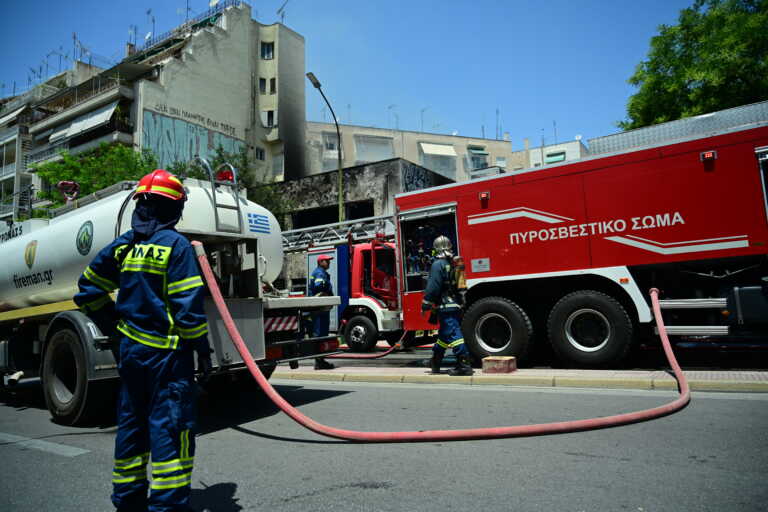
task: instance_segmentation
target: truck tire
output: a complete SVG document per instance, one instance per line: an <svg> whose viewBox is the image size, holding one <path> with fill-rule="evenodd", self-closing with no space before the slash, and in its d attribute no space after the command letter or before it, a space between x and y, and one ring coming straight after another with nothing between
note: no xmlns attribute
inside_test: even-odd
<svg viewBox="0 0 768 512"><path fill-rule="evenodd" d="M550 313L547 324L550 343L557 357L565 362L584 367L600 367L617 364L625 357L632 341L633 327L632 322L623 306L612 297L601 292L590 290L582 290L568 294L557 302Z"/></svg>
<svg viewBox="0 0 768 512"><path fill-rule="evenodd" d="M369 352L375 347L378 340L378 331L376 325L366 316L362 315L358 315L351 318L347 323L345 330L345 340L350 349L355 352Z"/></svg>
<svg viewBox="0 0 768 512"><path fill-rule="evenodd" d="M528 316L517 304L503 297L487 297L474 302L465 314L462 324L462 329L468 349L476 358L481 359L488 356L513 356L520 360L526 357L533 330L532 325Z"/></svg>
<svg viewBox="0 0 768 512"><path fill-rule="evenodd" d="M113 379L104 382L88 381L87 359L80 338L74 330L66 328L56 331L48 342L43 359L42 372L42 384L45 401L48 409L56 423L67 425L85 424L97 418L115 412L114 392L117 382Z"/></svg>

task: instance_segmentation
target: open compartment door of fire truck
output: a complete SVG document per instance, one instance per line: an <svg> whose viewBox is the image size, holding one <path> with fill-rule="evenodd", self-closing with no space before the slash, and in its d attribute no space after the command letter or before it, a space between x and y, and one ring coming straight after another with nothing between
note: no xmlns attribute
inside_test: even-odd
<svg viewBox="0 0 768 512"><path fill-rule="evenodd" d="M424 330L437 329L436 325L430 324L421 311L421 306L431 265L434 259L432 243L440 235L446 236L452 241L455 256L460 254L460 248L457 229L455 204L444 204L427 208L403 212L398 215L403 283L403 319L406 330Z"/></svg>

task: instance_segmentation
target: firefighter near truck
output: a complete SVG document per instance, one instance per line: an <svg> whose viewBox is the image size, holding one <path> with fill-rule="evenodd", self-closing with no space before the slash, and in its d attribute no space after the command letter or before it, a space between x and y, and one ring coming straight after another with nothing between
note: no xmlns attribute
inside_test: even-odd
<svg viewBox="0 0 768 512"><path fill-rule="evenodd" d="M98 251L131 228L136 182L122 182L65 206L50 219L32 219L12 224L0 240L0 260L3 264L0 288L0 371L4 385L12 385L25 378L40 378L46 404L54 420L63 424L84 424L113 406L117 381L117 338L105 332L70 300L77 292L77 280ZM275 291L271 283L280 273L283 262L280 225L268 210L246 199L238 183L237 170L225 163L214 171L205 160L199 159L209 176L209 180L184 179L187 202L176 230L188 239L202 241L230 311L264 374L269 377L278 362L299 360L337 352L338 342L335 336L311 338L298 320L303 313L325 310L339 303L338 297L305 297L297 300ZM212 361L211 390L244 373L245 366L226 332L223 322L210 298L206 298L205 307ZM277 323L291 327L279 330L270 327ZM160 265L163 255L157 250L154 255ZM173 331L168 339L176 339Z"/></svg>
<svg viewBox="0 0 768 512"><path fill-rule="evenodd" d="M640 147L620 148L606 155L397 195L395 215L286 232L282 243L287 251L309 247L310 258L325 251L339 256L339 285L338 329L353 350L371 350L381 337L393 343L404 330L410 335L435 329L421 309L435 237L448 236L458 257L464 298L462 327L465 343L476 360L489 356L514 356L524 361L536 345L548 344L560 365L583 367L606 367L622 364L635 343L658 341L652 319L649 289L660 288L670 323L667 329L678 343L724 347L765 344L768 324L768 199L768 121L763 120L702 133L652 139ZM650 137L643 130L619 136ZM721 119L717 114L706 119L711 124Z"/></svg>

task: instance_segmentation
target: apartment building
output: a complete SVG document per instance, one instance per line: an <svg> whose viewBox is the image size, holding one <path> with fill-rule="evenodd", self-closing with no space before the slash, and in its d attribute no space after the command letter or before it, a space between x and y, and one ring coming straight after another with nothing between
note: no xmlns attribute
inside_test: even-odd
<svg viewBox="0 0 768 512"><path fill-rule="evenodd" d="M402 158L416 163L455 182L471 179L473 171L490 167L505 169L522 168L528 166L523 156L511 151L511 141L468 137L441 134L340 124L341 139L342 167L349 167L392 158ZM339 145L335 125L331 123L307 122L307 160L306 167L310 174L337 169Z"/></svg>
<svg viewBox="0 0 768 512"><path fill-rule="evenodd" d="M264 25L251 19L251 6L238 0L224 0L209 10L138 48L128 45L125 59L109 69L101 69L79 63L64 79L53 77L22 101L18 98L0 100L0 151L5 151L1 178L14 174L14 187L0 181L2 197L19 196L25 185L31 184L38 190L47 186L34 175L34 165L58 159L62 150L77 154L97 147L103 142L124 144L153 150L162 166L190 160L196 155L211 159L218 147L233 153L246 149L261 181L270 181L303 176L305 172L304 38L281 24ZM2 212L7 217L14 207L7 202Z"/></svg>

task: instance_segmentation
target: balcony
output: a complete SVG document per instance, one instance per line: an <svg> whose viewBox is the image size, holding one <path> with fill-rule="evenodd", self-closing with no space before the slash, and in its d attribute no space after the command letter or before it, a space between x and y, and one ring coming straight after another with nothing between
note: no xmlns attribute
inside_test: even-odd
<svg viewBox="0 0 768 512"><path fill-rule="evenodd" d="M15 163L11 163L4 166L0 167L0 178L15 174L16 169L16 165Z"/></svg>
<svg viewBox="0 0 768 512"><path fill-rule="evenodd" d="M104 124L53 145L47 145L37 149L29 154L27 161L28 166L46 161L59 159L61 151L67 151L71 154L76 154L96 148L102 143L120 142L126 144L132 144L134 128L132 124L120 120L114 119Z"/></svg>
<svg viewBox="0 0 768 512"><path fill-rule="evenodd" d="M109 81L91 89L87 89L79 93L75 91L71 93L69 97L60 100L65 106L59 111L47 116L30 127L30 133L35 134L46 130L94 110L101 106L123 98L133 99L134 94L131 88L116 81Z"/></svg>

